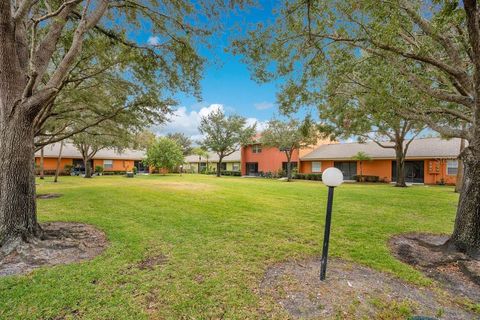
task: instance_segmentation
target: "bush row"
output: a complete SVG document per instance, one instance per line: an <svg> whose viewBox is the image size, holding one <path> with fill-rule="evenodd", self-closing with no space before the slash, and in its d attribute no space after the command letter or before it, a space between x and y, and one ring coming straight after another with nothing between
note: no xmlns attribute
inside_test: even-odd
<svg viewBox="0 0 480 320"><path fill-rule="evenodd" d="M306 180L310 180L321 181L322 179L322 174L320 173L314 173L306 174L298 173L294 175L295 179Z"/></svg>
<svg viewBox="0 0 480 320"><path fill-rule="evenodd" d="M380 180L379 176L367 175L357 175L353 178L358 182L379 182Z"/></svg>
<svg viewBox="0 0 480 320"><path fill-rule="evenodd" d="M221 171L221 174L225 176L241 176L241 172L239 171L230 171L225 170Z"/></svg>

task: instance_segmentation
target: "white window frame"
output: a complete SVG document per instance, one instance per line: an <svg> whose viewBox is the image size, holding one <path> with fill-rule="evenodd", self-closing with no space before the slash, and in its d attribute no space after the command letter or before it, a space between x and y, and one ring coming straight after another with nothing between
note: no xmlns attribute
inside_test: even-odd
<svg viewBox="0 0 480 320"><path fill-rule="evenodd" d="M447 160L446 170L446 174L452 176L459 174L458 173L458 160ZM455 169L455 173L450 173L449 170L451 169ZM453 166L450 164L454 164Z"/></svg>
<svg viewBox="0 0 480 320"><path fill-rule="evenodd" d="M238 163L233 163L232 166L232 171L240 171L240 164Z"/></svg>
<svg viewBox="0 0 480 320"><path fill-rule="evenodd" d="M321 173L322 171L322 162L320 161L312 161L311 170L312 168L312 173ZM314 168L314 164L318 164L318 170L315 170Z"/></svg>
<svg viewBox="0 0 480 320"><path fill-rule="evenodd" d="M257 154L262 152L262 146L259 144L256 144L252 145L252 153L256 153Z"/></svg>
<svg viewBox="0 0 480 320"><path fill-rule="evenodd" d="M111 160L105 159L107 160L103 160L103 165L104 169L113 169L113 160Z"/></svg>

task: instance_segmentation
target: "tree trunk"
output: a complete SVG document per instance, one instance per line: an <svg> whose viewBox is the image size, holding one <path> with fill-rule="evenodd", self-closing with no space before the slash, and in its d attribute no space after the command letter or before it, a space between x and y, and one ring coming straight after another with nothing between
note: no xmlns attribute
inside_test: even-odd
<svg viewBox="0 0 480 320"><path fill-rule="evenodd" d="M222 160L224 159L220 158L219 157L219 161L217 163L217 169L216 176L219 177L221 176L221 168Z"/></svg>
<svg viewBox="0 0 480 320"><path fill-rule="evenodd" d="M40 179L44 180L44 148L42 147L40 151Z"/></svg>
<svg viewBox="0 0 480 320"><path fill-rule="evenodd" d="M290 182L292 178L291 169L291 159L289 159L291 158L287 159L287 181L289 181Z"/></svg>
<svg viewBox="0 0 480 320"><path fill-rule="evenodd" d="M90 163L90 159L85 159L87 160L84 160L85 171L85 175L84 178L90 178L92 177Z"/></svg>
<svg viewBox="0 0 480 320"><path fill-rule="evenodd" d="M396 150L396 169L397 177L395 186L398 187L406 187L405 176L405 154L403 151L403 141L399 146L397 143Z"/></svg>
<svg viewBox="0 0 480 320"><path fill-rule="evenodd" d="M23 119L23 116L17 114L11 120L0 119L0 245L2 253L8 253L21 241L28 241L33 238L41 235L41 229L37 222L36 213L35 167L34 164L34 136L30 119Z"/></svg>
<svg viewBox="0 0 480 320"><path fill-rule="evenodd" d="M63 141L60 142L60 147L59 154L57 159L57 163L55 175L54 182L56 183L58 180L59 173L60 169L62 153L63 149Z"/></svg>
<svg viewBox="0 0 480 320"><path fill-rule="evenodd" d="M364 182L363 171L363 161L359 161L360 171L360 182Z"/></svg>
<svg viewBox="0 0 480 320"><path fill-rule="evenodd" d="M449 244L453 244L457 250L464 252L473 257L479 259L480 257L480 146L476 146L475 151L472 145L464 149L461 157L464 163L464 175L463 184L460 196L459 201L453 234L449 240Z"/></svg>
<svg viewBox="0 0 480 320"><path fill-rule="evenodd" d="M462 188L464 172L464 166L463 161L460 157L458 160L458 168L457 172L456 181L455 191L456 193L460 193ZM460 154L462 153L465 147L465 139L461 139L460 148Z"/></svg>

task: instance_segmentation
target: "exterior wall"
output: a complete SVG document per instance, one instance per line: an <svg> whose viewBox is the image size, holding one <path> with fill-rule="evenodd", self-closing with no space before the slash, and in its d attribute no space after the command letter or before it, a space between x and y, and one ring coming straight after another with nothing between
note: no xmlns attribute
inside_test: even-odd
<svg viewBox="0 0 480 320"><path fill-rule="evenodd" d="M189 162L184 165L184 168L185 172L194 173L198 173L198 162ZM226 170L229 171L234 171L233 168L234 163L238 164L239 169L241 167L241 163L239 162L225 162L226 164ZM209 171L214 171L216 170L217 162L212 162L208 161L208 167Z"/></svg>
<svg viewBox="0 0 480 320"><path fill-rule="evenodd" d="M287 162L287 158L284 152L279 151L277 148L266 148L262 147L262 151L259 153L253 153L251 144L242 148L242 154L241 169L242 175L246 175L246 163L258 163L258 172L278 172L282 167L282 162ZM294 162L299 162L299 153L297 149L293 153L291 161Z"/></svg>
<svg viewBox="0 0 480 320"><path fill-rule="evenodd" d="M308 174L313 173L312 170L312 162L321 162L321 170L322 172L328 168L333 167L334 165L334 161L329 160L325 160L319 161L321 160L317 161L301 161L300 166L299 172L302 173Z"/></svg>
<svg viewBox="0 0 480 320"><path fill-rule="evenodd" d="M50 171L51 170L56 170L57 164L57 158L44 158L44 170ZM74 159L70 158L62 158L61 161L60 166L60 170L64 170L65 165L72 165ZM38 167L40 164L40 157L36 157L35 159L35 163Z"/></svg>
<svg viewBox="0 0 480 320"><path fill-rule="evenodd" d="M447 175L447 159L410 159L413 160L424 161L424 184L435 184L439 183L443 180L447 185L454 185L456 182L456 175ZM363 175L370 175L379 176L380 180L387 182L392 182L392 160L372 160L370 161L363 161ZM312 173L312 161L301 161L300 168L300 173ZM330 167L334 167L334 161L328 160L318 161L322 163L321 166L322 171ZM360 174L360 165L357 160L357 174Z"/></svg>
<svg viewBox="0 0 480 320"><path fill-rule="evenodd" d="M134 160L119 160L113 159L113 164L112 168L105 168L104 165L104 159L99 159L94 159L94 166L93 170L96 166L100 166L104 167L104 172L105 171L131 171L134 166ZM106 160L112 160L110 159L105 159Z"/></svg>
<svg viewBox="0 0 480 320"><path fill-rule="evenodd" d="M362 161L363 175L367 175L378 176L381 181L390 182L392 181L392 160L371 160L369 161ZM360 164L357 160L357 175L361 175L360 168Z"/></svg>
<svg viewBox="0 0 480 320"><path fill-rule="evenodd" d="M435 184L440 182L443 180L445 184L454 185L456 182L456 175L447 175L447 161L449 160L443 159L426 159L424 164L425 180L425 184ZM431 167L429 162L432 162L433 169L435 165L438 167L438 171L434 169L435 173L428 172Z"/></svg>

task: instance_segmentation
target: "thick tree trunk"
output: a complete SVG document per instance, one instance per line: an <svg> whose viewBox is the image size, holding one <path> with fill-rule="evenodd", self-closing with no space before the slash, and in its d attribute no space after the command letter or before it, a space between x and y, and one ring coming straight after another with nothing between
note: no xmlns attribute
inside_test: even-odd
<svg viewBox="0 0 480 320"><path fill-rule="evenodd" d="M403 151L403 141L402 144L401 143L399 147L398 144L395 150L396 152L396 169L397 177L395 186L398 187L406 187L405 174L405 155Z"/></svg>
<svg viewBox="0 0 480 320"><path fill-rule="evenodd" d="M291 166L291 159L286 160L288 161L287 164L287 181L289 181L289 183L292 179Z"/></svg>
<svg viewBox="0 0 480 320"><path fill-rule="evenodd" d="M59 180L58 179L60 168L62 155L63 147L63 142L64 141L60 142L60 146L59 155L58 154L56 169L54 181L55 183Z"/></svg>
<svg viewBox="0 0 480 320"><path fill-rule="evenodd" d="M33 238L41 235L41 229L37 222L36 211L35 171L34 162L34 136L31 123L28 119L22 119L20 115L16 115L14 118L8 121L4 119L0 119L0 245L2 253L7 253L13 249L18 242L22 241L27 241Z"/></svg>
<svg viewBox="0 0 480 320"><path fill-rule="evenodd" d="M464 172L464 167L463 160L460 158L458 161L458 168L457 172L456 181L455 191L456 193L460 193L462 188ZM462 153L465 147L465 139L461 139L460 148L460 154Z"/></svg>
<svg viewBox="0 0 480 320"><path fill-rule="evenodd" d="M454 229L453 233L449 241L449 243L454 245L458 250L465 252L471 256L480 259L480 145L474 150L473 146L468 146L461 155L464 163L464 178L458 206Z"/></svg>
<svg viewBox="0 0 480 320"><path fill-rule="evenodd" d="M40 179L44 180L44 148L42 147L40 151L40 165L39 163L40 169L39 167L40 171Z"/></svg>
<svg viewBox="0 0 480 320"><path fill-rule="evenodd" d="M217 165L216 176L219 177L221 176L221 168L222 160L224 159L220 158L219 157L219 162L218 160Z"/></svg>
<svg viewBox="0 0 480 320"><path fill-rule="evenodd" d="M85 174L84 178L90 178L92 177L90 163L90 159L86 159L85 161L84 159Z"/></svg>

